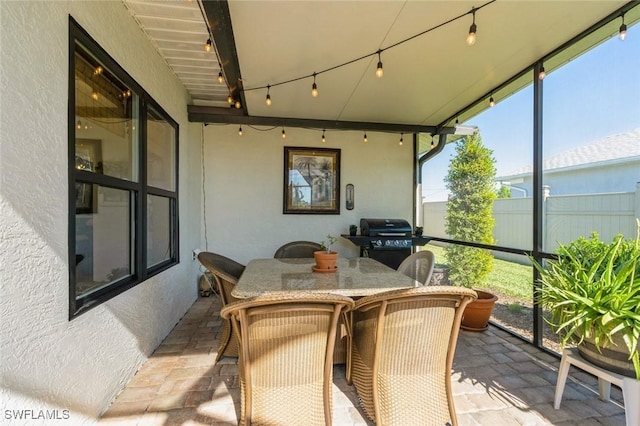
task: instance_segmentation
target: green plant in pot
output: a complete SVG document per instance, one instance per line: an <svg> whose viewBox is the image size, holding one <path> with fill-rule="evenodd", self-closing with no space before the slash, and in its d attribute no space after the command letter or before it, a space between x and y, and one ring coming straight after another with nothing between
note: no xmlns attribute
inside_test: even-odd
<svg viewBox="0 0 640 426"><path fill-rule="evenodd" d="M445 231L452 239L482 243L489 245L496 244L493 235L494 219L492 214L493 202L497 196L494 189L496 171L492 151L483 145L481 135L477 132L457 142L455 147L456 155L451 159L445 182L450 192L447 202L447 213L445 219ZM455 244L445 247L445 256L450 267L449 278L453 284L474 289L479 297L466 306L460 328L471 331L486 331L497 298L493 293L476 289L488 276L493 267L493 257L489 250Z"/></svg>
<svg viewBox="0 0 640 426"><path fill-rule="evenodd" d="M557 260L548 260L543 266L533 261L534 266L540 274L537 297L541 304L552 316L545 320L554 328L561 338L561 344L575 343L581 356L593 363L614 372L640 380L640 356L638 346L640 335L640 221L638 221L638 235L635 240L618 235L608 244L599 240L597 233L593 233L589 239L582 237L557 249Z"/></svg>
<svg viewBox="0 0 640 426"><path fill-rule="evenodd" d="M336 263L338 255L338 253L334 251L331 251L331 247L337 240L337 238L331 235L327 235L327 242L323 241L321 243L321 250L314 252L314 256L316 263L315 267L312 269L316 272L335 272L337 269Z"/></svg>

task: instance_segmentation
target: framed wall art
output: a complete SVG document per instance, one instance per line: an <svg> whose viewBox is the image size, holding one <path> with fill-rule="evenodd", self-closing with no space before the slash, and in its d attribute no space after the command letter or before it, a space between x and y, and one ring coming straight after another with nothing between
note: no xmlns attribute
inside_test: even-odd
<svg viewBox="0 0 640 426"><path fill-rule="evenodd" d="M296 147L284 147L284 193L283 214L340 214L340 149Z"/></svg>

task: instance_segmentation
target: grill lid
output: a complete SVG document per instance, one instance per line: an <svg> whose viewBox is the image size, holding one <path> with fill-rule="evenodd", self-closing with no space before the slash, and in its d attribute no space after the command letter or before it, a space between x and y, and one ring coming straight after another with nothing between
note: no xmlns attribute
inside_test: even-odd
<svg viewBox="0 0 640 426"><path fill-rule="evenodd" d="M399 237L403 236L410 237L412 234L412 230L410 225L405 219L378 219L362 218L360 221L361 235L366 236L384 236Z"/></svg>

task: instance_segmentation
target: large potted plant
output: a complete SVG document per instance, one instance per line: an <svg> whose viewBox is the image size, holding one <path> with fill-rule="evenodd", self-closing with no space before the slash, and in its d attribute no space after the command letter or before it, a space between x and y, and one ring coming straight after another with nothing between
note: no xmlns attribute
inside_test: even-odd
<svg viewBox="0 0 640 426"><path fill-rule="evenodd" d="M456 154L451 160L445 181L450 192L447 204L447 214L445 220L445 230L453 239L494 245L493 231L494 221L492 213L493 202L496 197L494 187L496 171L492 151L483 145L481 135L477 132L466 137L456 144ZM497 297L487 291L477 289L493 269L493 257L488 250L455 244L445 247L445 256L450 267L449 277L453 284L475 289L479 297L466 306L460 328L471 331L481 331L486 330Z"/></svg>
<svg viewBox="0 0 640 426"><path fill-rule="evenodd" d="M323 241L321 242L321 246L322 250L314 251L314 257L317 264L312 268L316 272L335 272L337 269L336 263L338 255L338 253L334 251L331 251L331 245L337 241L337 238L331 235L327 235L327 242Z"/></svg>
<svg viewBox="0 0 640 426"><path fill-rule="evenodd" d="M640 380L640 358L638 344L640 333L640 220L638 226L638 237L634 240L618 235L608 244L599 240L597 233L593 233L589 239L582 237L557 249L557 259L547 261L542 265L533 261L534 266L540 274L537 297L541 304L551 315L545 320L554 328L561 338L561 344L575 343L581 356L592 363L614 372Z"/></svg>

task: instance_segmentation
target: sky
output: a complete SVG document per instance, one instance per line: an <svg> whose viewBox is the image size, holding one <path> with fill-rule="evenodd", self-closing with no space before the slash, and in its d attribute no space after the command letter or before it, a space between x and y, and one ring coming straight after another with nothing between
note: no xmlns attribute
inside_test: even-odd
<svg viewBox="0 0 640 426"><path fill-rule="evenodd" d="M591 143L610 135L627 132L640 127L640 24L629 28L627 38L623 41L615 37L559 68L548 73L543 82L543 156L547 158L572 148ZM506 99L498 100L495 106L462 124L477 126L485 146L492 149L496 162L497 176L505 175L512 171L532 164L533 108L533 86L531 85ZM448 163L455 152L453 146L447 146L441 154L428 161L423 168L423 196L426 201L445 201L448 192L442 179L447 173Z"/></svg>

